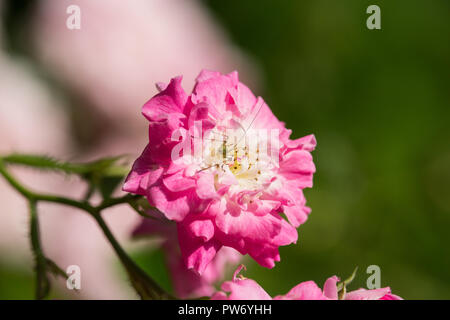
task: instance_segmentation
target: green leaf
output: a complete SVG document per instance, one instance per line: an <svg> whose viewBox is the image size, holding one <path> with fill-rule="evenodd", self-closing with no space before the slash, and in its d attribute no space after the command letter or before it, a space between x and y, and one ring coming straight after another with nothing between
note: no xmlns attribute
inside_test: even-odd
<svg viewBox="0 0 450 320"><path fill-rule="evenodd" d="M113 156L115 157L110 157L102 158L98 160L87 163L84 165L87 167L89 172L104 172L106 171L115 165L119 160L124 158L124 156Z"/></svg>
<svg viewBox="0 0 450 320"><path fill-rule="evenodd" d="M148 214L148 210L154 210L159 211L157 208L153 207L148 203L147 199L141 197L136 199L129 202L129 205L141 216L148 219L158 220L157 218Z"/></svg>
<svg viewBox="0 0 450 320"><path fill-rule="evenodd" d="M340 301L341 300L344 299L345 295L347 291L346 286L350 284L354 279L356 275L358 269L358 265L354 270L352 274L348 278L341 282L337 284L338 297Z"/></svg>
<svg viewBox="0 0 450 320"><path fill-rule="evenodd" d="M12 154L1 158L6 163L21 165L42 169L61 171L66 173L77 174L82 174L86 172L86 168L82 165L59 161L51 157L47 156L30 155L20 154Z"/></svg>
<svg viewBox="0 0 450 320"><path fill-rule="evenodd" d="M91 162L83 163L73 163L60 161L48 156L21 154L11 154L0 158L4 163L18 165L27 166L43 170L59 171L68 174L76 174L81 176L89 185L89 191L85 196L87 201L93 193L98 190L104 199L109 198L127 174L129 170L129 166L118 163L125 158L122 156L106 157Z"/></svg>
<svg viewBox="0 0 450 320"><path fill-rule="evenodd" d="M98 188L103 198L105 199L110 197L114 191L123 180L123 176L108 176L110 177L105 177L101 178L99 183L98 184Z"/></svg>
<svg viewBox="0 0 450 320"><path fill-rule="evenodd" d="M110 198L112 194L123 180L129 170L128 166L118 165L119 160L123 159L123 156L113 157L105 158L92 162L85 164L89 169L87 173L82 176L90 185L90 189L99 191L104 199Z"/></svg>
<svg viewBox="0 0 450 320"><path fill-rule="evenodd" d="M5 162L5 163L28 166L40 169L59 171L70 174L78 174L87 177L94 175L111 176L123 176L128 172L128 167L121 165L117 165L118 161L124 158L124 156L107 157L94 161L86 163L75 163L60 161L49 156L22 154L12 154L0 158Z"/></svg>

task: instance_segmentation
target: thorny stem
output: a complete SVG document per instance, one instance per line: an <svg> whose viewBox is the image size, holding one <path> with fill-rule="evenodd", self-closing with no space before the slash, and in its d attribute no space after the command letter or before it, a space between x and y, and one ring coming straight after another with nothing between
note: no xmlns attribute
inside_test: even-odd
<svg viewBox="0 0 450 320"><path fill-rule="evenodd" d="M136 200L139 196L132 195L128 194L121 197L104 199L98 206L93 206L86 200L80 201L55 195L36 193L24 186L13 177L6 168L0 157L0 173L11 186L28 200L30 209L30 235L31 245L36 261L37 282L36 295L37 299L43 299L48 293L50 287L46 272L47 259L44 254L41 246L37 210L37 204L39 201L56 203L69 206L80 209L88 213L94 218L113 248L129 277L132 285L138 294L143 299L172 299L171 295L166 292L131 259L118 242L112 233L101 215L101 211L107 208L117 205L127 203L131 206L132 201Z"/></svg>
<svg viewBox="0 0 450 320"><path fill-rule="evenodd" d="M35 200L29 200L30 216L30 238L32 250L34 254L35 262L35 268L37 279L36 293L35 294L37 299L44 299L48 294L50 290L50 284L46 273L47 261L45 256L42 250L40 236L39 221L37 215L37 204Z"/></svg>
<svg viewBox="0 0 450 320"><path fill-rule="evenodd" d="M134 262L126 253L117 241L106 224L99 211L93 215L93 216L109 241L126 270L130 278L132 284L142 299L169 299L170 295L165 292L162 288L141 269Z"/></svg>

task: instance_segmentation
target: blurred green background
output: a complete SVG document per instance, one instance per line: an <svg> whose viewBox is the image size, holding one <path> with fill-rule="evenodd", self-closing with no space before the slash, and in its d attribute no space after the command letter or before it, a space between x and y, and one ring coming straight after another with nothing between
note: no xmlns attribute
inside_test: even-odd
<svg viewBox="0 0 450 320"><path fill-rule="evenodd" d="M313 279L321 286L327 277L336 274L344 278L350 275L355 266L359 266L358 276L350 288L365 287L367 265L380 265L382 286L390 285L394 292L408 299L450 299L450 83L450 1L328 1L322 0L300 1L211 1L206 2L237 44L248 52L263 69L265 82L262 95L279 118L286 122L296 138L314 132L319 143L314 154L317 169L314 188L305 192L312 211L309 221L301 227L298 245L281 248L282 261L271 271L252 263L248 267L247 276L255 278L272 294L283 293L302 280ZM366 29L366 8L372 4L380 5L382 30Z"/></svg>
<svg viewBox="0 0 450 320"><path fill-rule="evenodd" d="M359 272L350 290L366 286L366 268L370 265L381 266L381 286L390 286L396 294L408 299L450 299L450 103L450 4L449 0L415 1L312 0L308 1L231 0L225 1L202 1L227 32L235 45L243 49L261 70L262 84L256 94L263 96L276 115L293 130L294 139L313 132L319 142L314 156L317 169L314 188L305 191L312 213L307 223L299 228L299 244L281 248L281 261L270 271L248 260L246 276L255 279L272 295L284 293L301 281L314 280L321 286L328 277L335 274L344 278L350 275L355 266L359 266ZM0 298L31 298L32 276L28 271L10 270L0 265ZM366 25L366 7L374 3L381 7L382 30L367 30ZM10 11L6 23L11 40L20 33L21 12ZM11 49L21 53L21 47L10 40ZM143 265L147 258L140 253L135 256ZM158 266L156 274L169 281Z"/></svg>

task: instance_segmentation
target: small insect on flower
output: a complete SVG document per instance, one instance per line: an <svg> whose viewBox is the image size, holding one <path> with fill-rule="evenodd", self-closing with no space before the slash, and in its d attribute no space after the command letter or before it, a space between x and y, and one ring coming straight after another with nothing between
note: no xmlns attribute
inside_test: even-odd
<svg viewBox="0 0 450 320"><path fill-rule="evenodd" d="M310 212L303 194L303 188L312 187L312 180L315 167L310 152L315 148L316 142L313 134L293 141L289 137L291 133L275 116L261 97L255 97L248 87L239 82L237 71L224 75L217 72L204 70L198 76L192 93L188 96L181 87L181 77L173 78L167 86L159 84L160 92L144 105L142 112L149 122L149 143L135 163L123 187L125 191L146 196L150 204L160 210L167 218L176 222L181 252L187 267L201 273L223 246L231 247L243 254L248 254L260 264L270 268L280 259L278 247L297 242L297 227L305 222Z"/></svg>

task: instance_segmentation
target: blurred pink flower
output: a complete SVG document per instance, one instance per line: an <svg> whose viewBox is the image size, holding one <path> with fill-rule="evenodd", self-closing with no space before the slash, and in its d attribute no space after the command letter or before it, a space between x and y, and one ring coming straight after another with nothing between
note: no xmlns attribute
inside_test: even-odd
<svg viewBox="0 0 450 320"><path fill-rule="evenodd" d="M280 260L278 247L297 242L296 227L305 222L311 209L306 207L302 189L312 186L312 180L315 169L311 154L316 142L312 135L295 140L288 139L291 133L275 116L261 97L256 98L250 90L238 80L237 71L226 75L211 71L201 71L191 96L186 94L181 86L181 77L173 78L168 86L158 85L163 90L144 105L142 112L149 122L149 143L135 163L123 187L125 191L146 196L150 204L163 212L168 219L176 221L181 251L187 266L202 274L222 246L232 247L242 254L248 254L264 267L272 268L275 262ZM173 138L177 133L186 138L183 143L190 146L196 142L190 138L196 135L205 142L205 154L195 160L184 149L181 158L174 150L181 143ZM266 140L258 140L256 148L251 149L243 143L249 130L263 130L266 134ZM230 135L229 129L236 129L234 148L230 147L232 139L228 136L230 142L206 135L212 132L219 136ZM268 143L267 150L276 154L275 159L260 150L263 143ZM276 131L276 135L268 139L270 130ZM285 213L288 222L280 214Z"/></svg>
<svg viewBox="0 0 450 320"><path fill-rule="evenodd" d="M79 104L74 106L79 114L95 110L94 115L101 113L95 120L88 114L96 132L106 133L89 137L90 151L80 150L74 142L68 116L63 112L65 102L59 101L41 79L33 76L33 70L25 64L0 55L0 110L4 116L0 118L0 148L2 153L16 152L48 154L63 159L81 161L125 153L135 154L147 142L143 134L146 125L132 109L144 102L156 81L179 71L193 78L202 66L223 70L239 67L247 71L249 63L237 49L233 48L226 36L197 1L97 0L58 1L44 0L38 2L31 29L37 56L42 65L55 81L70 89ZM62 206L41 204L40 211L44 251L63 268L73 264L82 267L82 289L77 293L66 290L64 281L59 282L61 292L75 298L114 299L138 297L130 287L125 275L117 272L116 259L110 246L93 220L82 212ZM3 257L21 256L17 259L27 259L27 266L31 266L27 232L27 203L0 178L0 195L4 209L0 213L0 251L9 253ZM15 171L21 181L37 190L75 197L82 197L86 186L76 179L67 180L51 174L44 175L21 169ZM105 211L105 219L115 235L129 249L136 248L136 244L128 242L129 234L140 218L125 206L119 206ZM66 29L66 8L73 3L81 7L81 30ZM86 133L88 124L83 123L79 130ZM179 52L183 52L183 59L179 59Z"/></svg>
<svg viewBox="0 0 450 320"><path fill-rule="evenodd" d="M15 152L41 153L47 154L49 150L53 150L55 156L67 153L68 137L66 130L67 119L58 101L51 93L48 87L32 74L29 66L21 60L13 58L0 50L0 154ZM28 250L29 246L27 232L28 210L26 201L9 186L4 179L0 176L0 201L2 208L0 212L0 249L4 262L8 256L12 260L26 259L31 261L31 255ZM44 189L52 187L54 176L42 182L42 176L30 170L19 169L13 172L29 184L41 184Z"/></svg>
<svg viewBox="0 0 450 320"><path fill-rule="evenodd" d="M5 154L13 152L48 155L64 159L72 153L67 115L63 112L64 103L56 98L48 87L35 76L28 64L7 55L0 51L0 114L0 153ZM83 213L64 206L42 203L38 206L41 228L41 235L45 253L64 269L73 264L80 266L82 273L82 290L73 297L98 298L127 298L134 297L134 293L127 287L125 278L120 282L113 267L113 252L92 218ZM2 263L11 264L31 273L33 264L29 243L28 207L25 199L9 186L4 179L0 177L0 200L3 208L0 212L0 249L2 256ZM22 183L35 190L72 197L81 197L85 188L80 179L64 177L60 175L23 168L12 168L13 172ZM120 239L126 237L134 224L133 219L125 218L120 212L124 208L114 208L108 211L106 217ZM60 287L65 289L65 281L59 280ZM64 293L73 293L64 289Z"/></svg>
<svg viewBox="0 0 450 320"><path fill-rule="evenodd" d="M240 260L241 256L238 252L231 248L222 248L205 270L201 276L191 270L187 269L182 259L179 249L176 226L174 223L164 218L162 214L153 210L150 214L156 219L144 219L132 234L137 237L144 236L160 237L162 241L161 246L164 250L166 262L169 269L171 278L175 293L178 298L192 298L210 296L215 292L214 283L222 279L225 273L225 269L227 265L235 264Z"/></svg>
<svg viewBox="0 0 450 320"><path fill-rule="evenodd" d="M148 90L154 90L154 83L180 72L191 79L204 67L222 70L239 68L249 75L249 61L229 43L225 34L197 1L171 0L158 1L138 0L125 1L119 0L58 0L44 0L39 2L38 13L34 21L35 45L39 59L52 75L67 85L77 94L91 103L101 114L99 121L108 123L112 127L108 132L108 143L115 144L122 141L123 149L111 148L120 153L131 152L135 154L139 143L143 144L142 133L145 129L145 123L139 118L138 109L148 98ZM80 7L81 15L81 30L71 30L66 27L66 8L74 4ZM192 80L186 84L192 87L194 83ZM132 144L128 143L131 139L136 142Z"/></svg>

